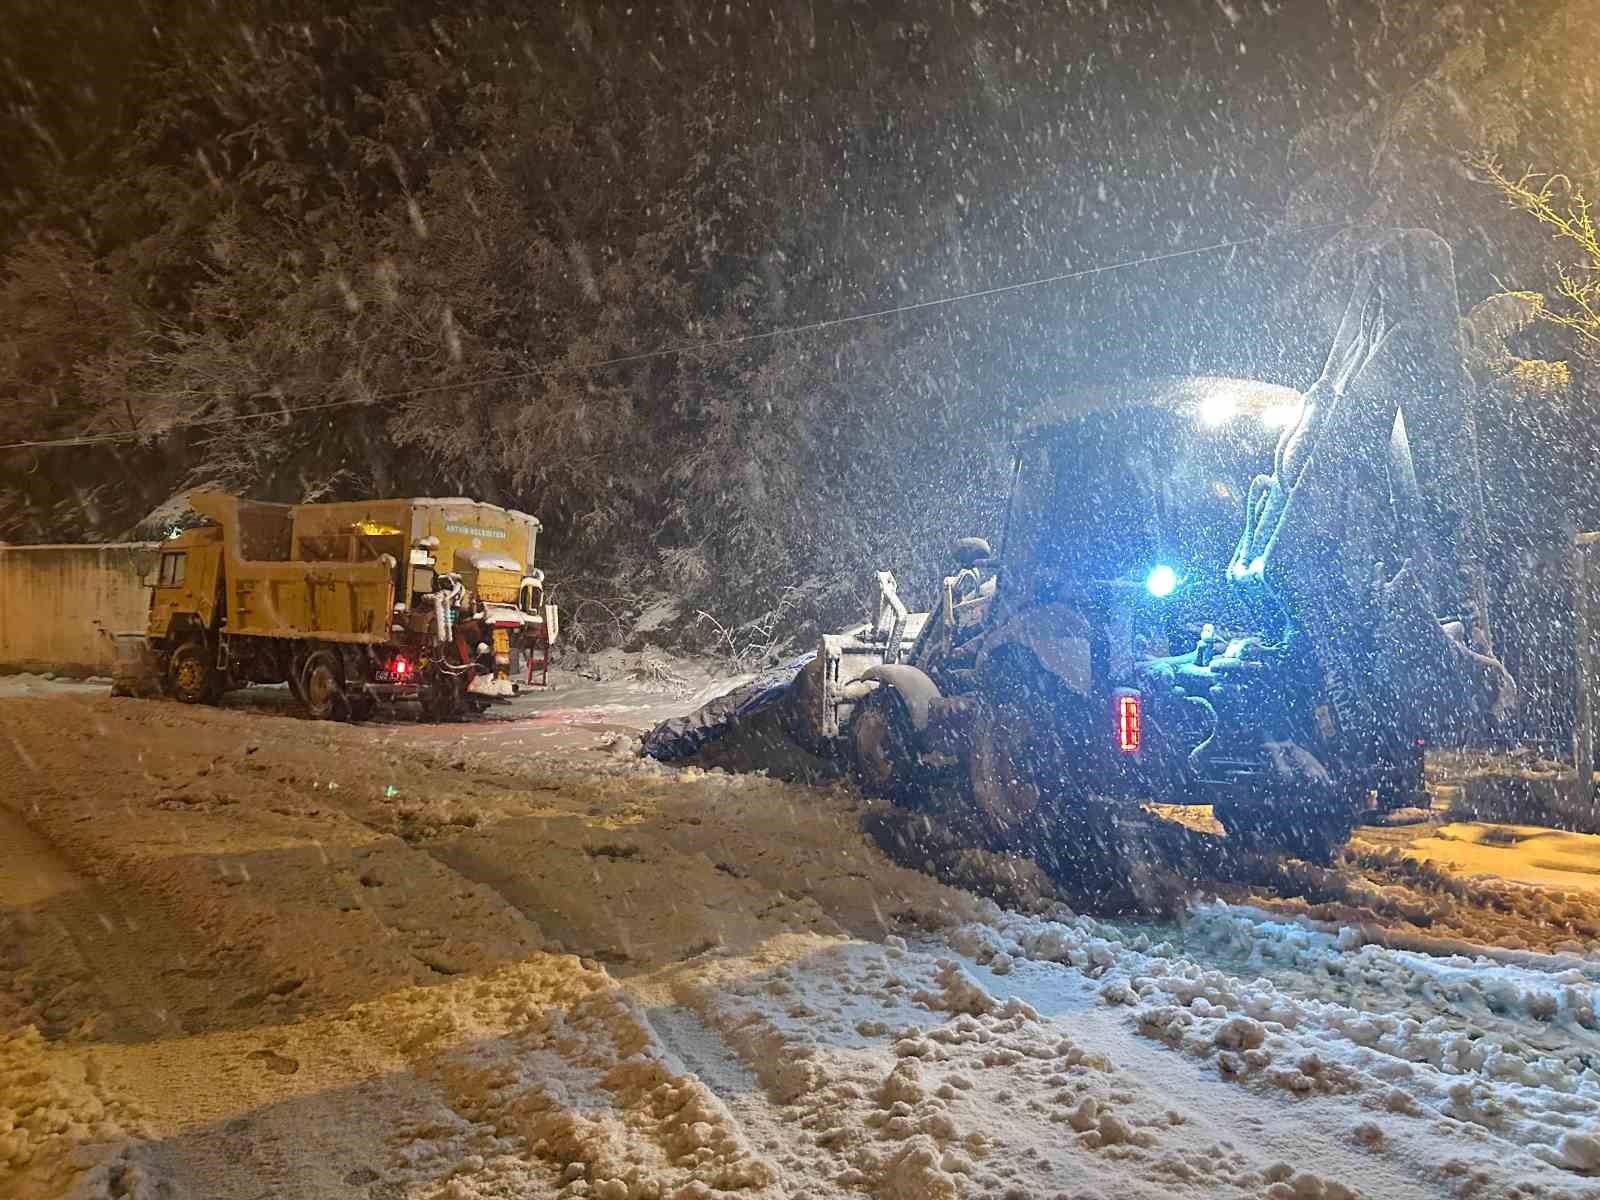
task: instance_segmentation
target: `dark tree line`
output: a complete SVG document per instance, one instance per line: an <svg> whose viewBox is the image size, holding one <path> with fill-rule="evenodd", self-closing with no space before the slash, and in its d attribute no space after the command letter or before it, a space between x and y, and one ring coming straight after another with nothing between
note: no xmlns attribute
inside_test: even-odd
<svg viewBox="0 0 1600 1200"><path fill-rule="evenodd" d="M752 334L1325 220L1430 223L1457 243L1470 301L1508 286L1547 288L1555 259L1545 234L1461 164L1483 151L1594 177L1578 122L1600 129L1600 104L1580 58L1582 4L1494 1L1456 11L1362 0L1324 6L997 1L951 6L806 1L771 6L392 0L344 8L293 0L209 6L158 0L74 10L43 0L17 0L0 35L5 70L0 193L0 443L120 432L136 437L67 450L0 452L0 539L100 539L148 532L177 517L173 496L201 484L277 499L458 492L538 512L560 573L623 600L663 586L741 618L769 609L790 586L836 613L874 561L926 582L955 534L995 531L1008 439L1018 420L1087 378L1215 369L1303 384L1324 341L1307 272L1319 242L1295 236L1052 287L775 338ZM1566 357L1553 331L1538 356Z"/></svg>

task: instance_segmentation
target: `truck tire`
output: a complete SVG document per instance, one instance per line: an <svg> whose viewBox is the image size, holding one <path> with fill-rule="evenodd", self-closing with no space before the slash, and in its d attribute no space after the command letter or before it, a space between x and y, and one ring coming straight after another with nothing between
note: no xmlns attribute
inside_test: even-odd
<svg viewBox="0 0 1600 1200"><path fill-rule="evenodd" d="M303 680L305 664L305 656L297 648L291 655L285 681L293 698L303 708L306 704L306 699L304 691Z"/></svg>
<svg viewBox="0 0 1600 1200"><path fill-rule="evenodd" d="M168 688L173 697L184 703L193 704L197 703L214 704L222 695L223 679L212 663L210 653L202 641L192 640L181 643L173 652L169 661L167 674Z"/></svg>
<svg viewBox="0 0 1600 1200"><path fill-rule="evenodd" d="M337 656L328 651L320 650L308 655L301 678L301 690L309 716L317 720L337 720L348 719L350 712L349 700L345 692L342 665Z"/></svg>

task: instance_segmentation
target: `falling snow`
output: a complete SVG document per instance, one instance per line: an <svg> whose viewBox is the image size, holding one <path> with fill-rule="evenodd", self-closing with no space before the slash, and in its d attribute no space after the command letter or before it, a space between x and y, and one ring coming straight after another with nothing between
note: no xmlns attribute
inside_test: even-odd
<svg viewBox="0 0 1600 1200"><path fill-rule="evenodd" d="M11 0L0 29L0 619L0 1200L930 1198L935 1199L1600 1200L1600 823L1590 769L1600 541L1600 251L1588 206L1600 187L1594 0L1401 5L1388 0L976 0L946 4L563 4L81 5ZM159 542L196 523L195 488L275 502L464 494L540 515L542 560L564 629L551 683L461 722L426 724L404 703L359 723L305 721L287 687L238 680L220 705L128 698L56 672L105 648L91 584L40 607L16 603L17 544ZM853 629L884 665L880 570L936 639L984 632L926 676L843 680L826 714L811 662L821 636ZM1163 783L1122 796L1131 769L1085 766L1113 696L1062 693L1115 665L1138 685L1117 729ZM1147 523L1162 537L1110 572L1087 570ZM1068 468L1026 469L1040 430L1066 445ZM952 547L973 536L993 545L961 574ZM1241 462L1213 470L1206 439L1230 441ZM1359 744L1366 777L1328 750Z"/></svg>

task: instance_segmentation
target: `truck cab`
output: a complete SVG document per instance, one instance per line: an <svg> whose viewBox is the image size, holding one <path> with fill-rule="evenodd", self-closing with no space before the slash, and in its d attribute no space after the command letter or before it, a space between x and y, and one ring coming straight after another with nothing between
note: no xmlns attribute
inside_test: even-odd
<svg viewBox="0 0 1600 1200"><path fill-rule="evenodd" d="M185 530L162 543L157 561L149 579L152 586L152 595L146 632L148 637L163 639L192 630L211 628L216 618L220 593L222 562L222 530L213 526L203 526Z"/></svg>

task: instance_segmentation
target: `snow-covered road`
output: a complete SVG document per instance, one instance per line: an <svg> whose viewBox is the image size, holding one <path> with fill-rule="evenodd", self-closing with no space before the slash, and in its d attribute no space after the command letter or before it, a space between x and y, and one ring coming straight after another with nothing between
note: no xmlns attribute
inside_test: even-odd
<svg viewBox="0 0 1600 1200"><path fill-rule="evenodd" d="M0 1197L291 1198L688 1197L1399 1197L1600 1198L1600 956L1592 952L1596 897L1576 886L1466 880L1373 841L1340 873L1285 873L1280 889L1214 887L1180 924L1103 923L1048 907L1014 913L888 859L861 831L874 812L851 794L638 763L611 743L672 698L595 690L551 694L514 723L318 725L245 706L219 710L110 698L99 689L39 685L0 699ZM1564 849L1581 875L1586 842Z"/></svg>

